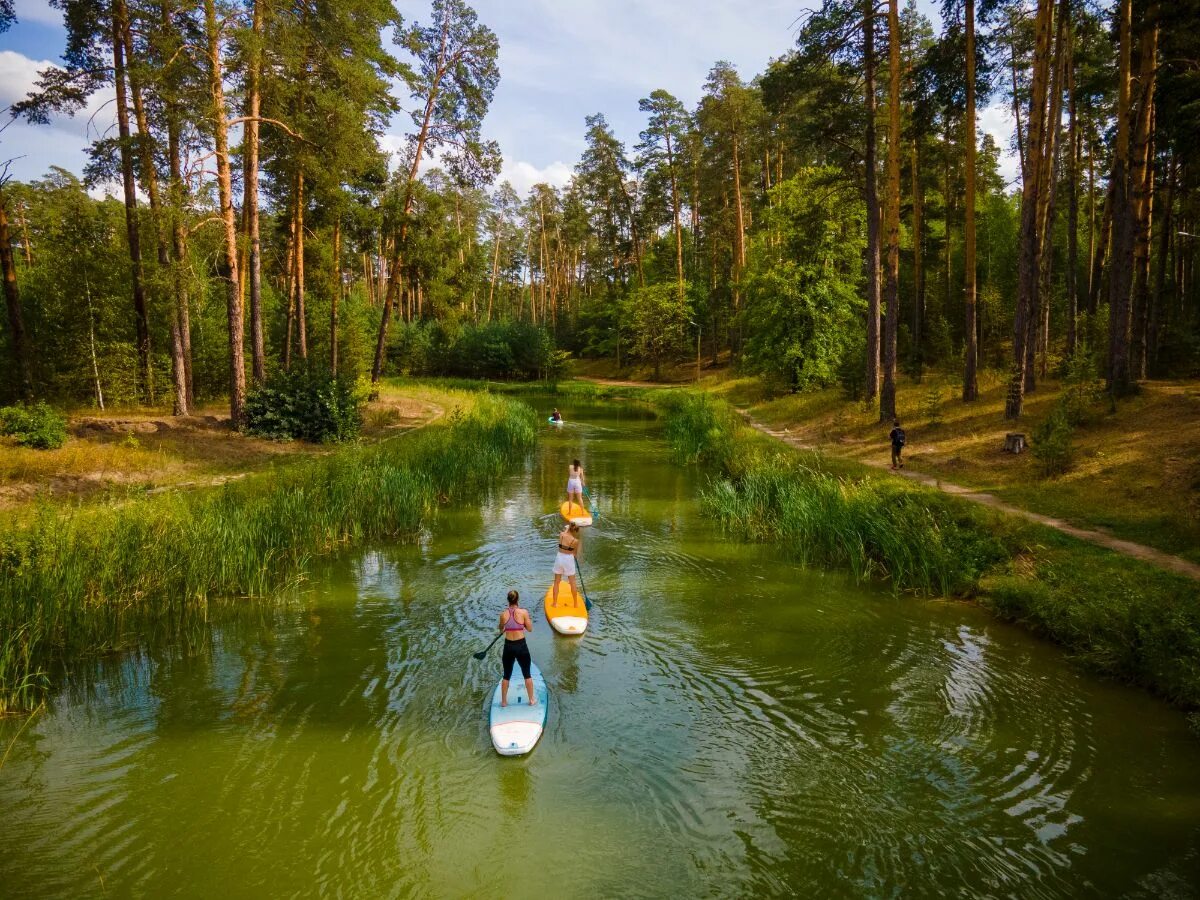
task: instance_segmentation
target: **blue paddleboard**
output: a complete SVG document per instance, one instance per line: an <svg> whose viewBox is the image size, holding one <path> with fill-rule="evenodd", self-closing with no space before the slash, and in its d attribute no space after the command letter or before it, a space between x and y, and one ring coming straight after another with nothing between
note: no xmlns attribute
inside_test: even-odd
<svg viewBox="0 0 1200 900"><path fill-rule="evenodd" d="M501 707L501 683L496 683L489 711L489 730L493 746L500 755L517 756L530 752L542 735L547 717L548 689L541 672L535 664L531 664L530 674L533 681L536 704L532 706L528 703L528 697L519 666L515 667L508 693L508 706Z"/></svg>

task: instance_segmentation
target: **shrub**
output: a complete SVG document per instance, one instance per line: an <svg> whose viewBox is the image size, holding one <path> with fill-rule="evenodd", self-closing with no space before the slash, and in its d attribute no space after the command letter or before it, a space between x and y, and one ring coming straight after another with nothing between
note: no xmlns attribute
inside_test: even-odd
<svg viewBox="0 0 1200 900"><path fill-rule="evenodd" d="M1064 390L1059 403L1070 426L1077 426L1087 423L1094 417L1097 405L1104 397L1103 384L1098 376L1094 355L1086 343L1081 342L1077 346L1075 352L1064 360L1063 369Z"/></svg>
<svg viewBox="0 0 1200 900"><path fill-rule="evenodd" d="M362 421L360 409L365 399L365 393L352 381L313 370L296 370L275 375L248 395L245 410L245 426L248 433L277 440L299 439L317 443L341 443L355 439L359 433Z"/></svg>
<svg viewBox="0 0 1200 900"><path fill-rule="evenodd" d="M430 321L407 324L396 328L389 355L393 372L416 376L444 376L480 379L553 380L564 373L566 356L556 349L552 335L544 328L524 322L507 320L458 327L443 321Z"/></svg>
<svg viewBox="0 0 1200 900"><path fill-rule="evenodd" d="M65 417L42 401L32 405L24 406L15 405L0 409L0 434L13 436L18 444L36 449L56 449L62 446L67 438L67 421Z"/></svg>
<svg viewBox="0 0 1200 900"><path fill-rule="evenodd" d="M1042 475L1048 477L1064 473L1069 470L1074 460L1074 451L1072 443L1073 428L1068 418L1065 406L1060 401L1047 418L1033 430L1031 451L1038 463L1039 470Z"/></svg>
<svg viewBox="0 0 1200 900"><path fill-rule="evenodd" d="M921 405L923 414L930 429L943 425L942 410L944 399L942 387L931 387L926 393Z"/></svg>

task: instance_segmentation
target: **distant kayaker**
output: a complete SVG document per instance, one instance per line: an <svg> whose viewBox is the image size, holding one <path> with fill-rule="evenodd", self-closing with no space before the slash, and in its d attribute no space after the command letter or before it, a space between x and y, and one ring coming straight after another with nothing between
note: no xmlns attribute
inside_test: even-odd
<svg viewBox="0 0 1200 900"><path fill-rule="evenodd" d="M579 605L579 594L576 585L576 558L580 545L579 536L579 526L570 521L564 528L558 538L558 547L553 570L554 575L553 592L551 606L556 607L562 577L567 576L572 593L574 607Z"/></svg>
<svg viewBox="0 0 1200 900"><path fill-rule="evenodd" d="M902 451L906 443L906 436L898 418L894 420L893 427L889 435L891 446L891 467L894 469L903 468Z"/></svg>
<svg viewBox="0 0 1200 900"><path fill-rule="evenodd" d="M581 466L580 460L575 459L569 469L569 477L567 485L568 502L577 503L581 508L583 505L584 472Z"/></svg>
<svg viewBox="0 0 1200 900"><path fill-rule="evenodd" d="M554 408L553 412L550 418L552 422L560 423L563 421L560 413L557 408Z"/></svg>
<svg viewBox="0 0 1200 900"><path fill-rule="evenodd" d="M525 637L525 632L532 632L532 621L528 611L519 606L519 593L515 590L510 590L507 596L508 607L500 615L499 629L504 633L505 641L502 657L503 675L501 690L501 707L507 706L507 697L509 685L515 663L519 664L527 692L530 706L536 704L533 681L531 677L531 658Z"/></svg>

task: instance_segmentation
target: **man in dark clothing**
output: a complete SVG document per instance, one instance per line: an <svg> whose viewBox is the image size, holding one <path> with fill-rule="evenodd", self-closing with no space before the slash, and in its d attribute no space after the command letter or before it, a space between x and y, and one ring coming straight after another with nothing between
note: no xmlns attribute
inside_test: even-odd
<svg viewBox="0 0 1200 900"><path fill-rule="evenodd" d="M904 430L901 428L899 419L895 419L889 436L891 443L891 463L893 469L903 468L903 462L901 458L902 450L906 442L906 436Z"/></svg>

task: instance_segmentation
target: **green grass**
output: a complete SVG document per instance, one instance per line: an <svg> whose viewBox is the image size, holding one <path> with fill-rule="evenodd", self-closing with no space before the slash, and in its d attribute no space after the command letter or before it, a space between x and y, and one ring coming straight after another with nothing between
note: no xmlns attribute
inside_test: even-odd
<svg viewBox="0 0 1200 900"><path fill-rule="evenodd" d="M55 661L129 645L149 623L179 620L211 599L268 595L302 576L309 558L363 540L410 535L435 515L438 505L488 489L534 446L537 432L534 410L519 401L481 395L462 405L443 420L401 440L347 448L205 492L160 495L115 505L79 507L73 510L47 506L25 524L0 534L0 711L30 708L44 688Z"/></svg>
<svg viewBox="0 0 1200 900"><path fill-rule="evenodd" d="M982 605L1061 644L1092 670L1149 688L1185 708L1200 708L1200 584L1041 527L1008 517L929 488L874 474L862 463L791 449L745 426L727 403L706 394L674 391L650 395L665 413L668 438L680 459L708 466L714 476L702 496L703 509L738 537L778 545L802 563L846 568L859 578L885 579L899 591L976 598Z"/></svg>

